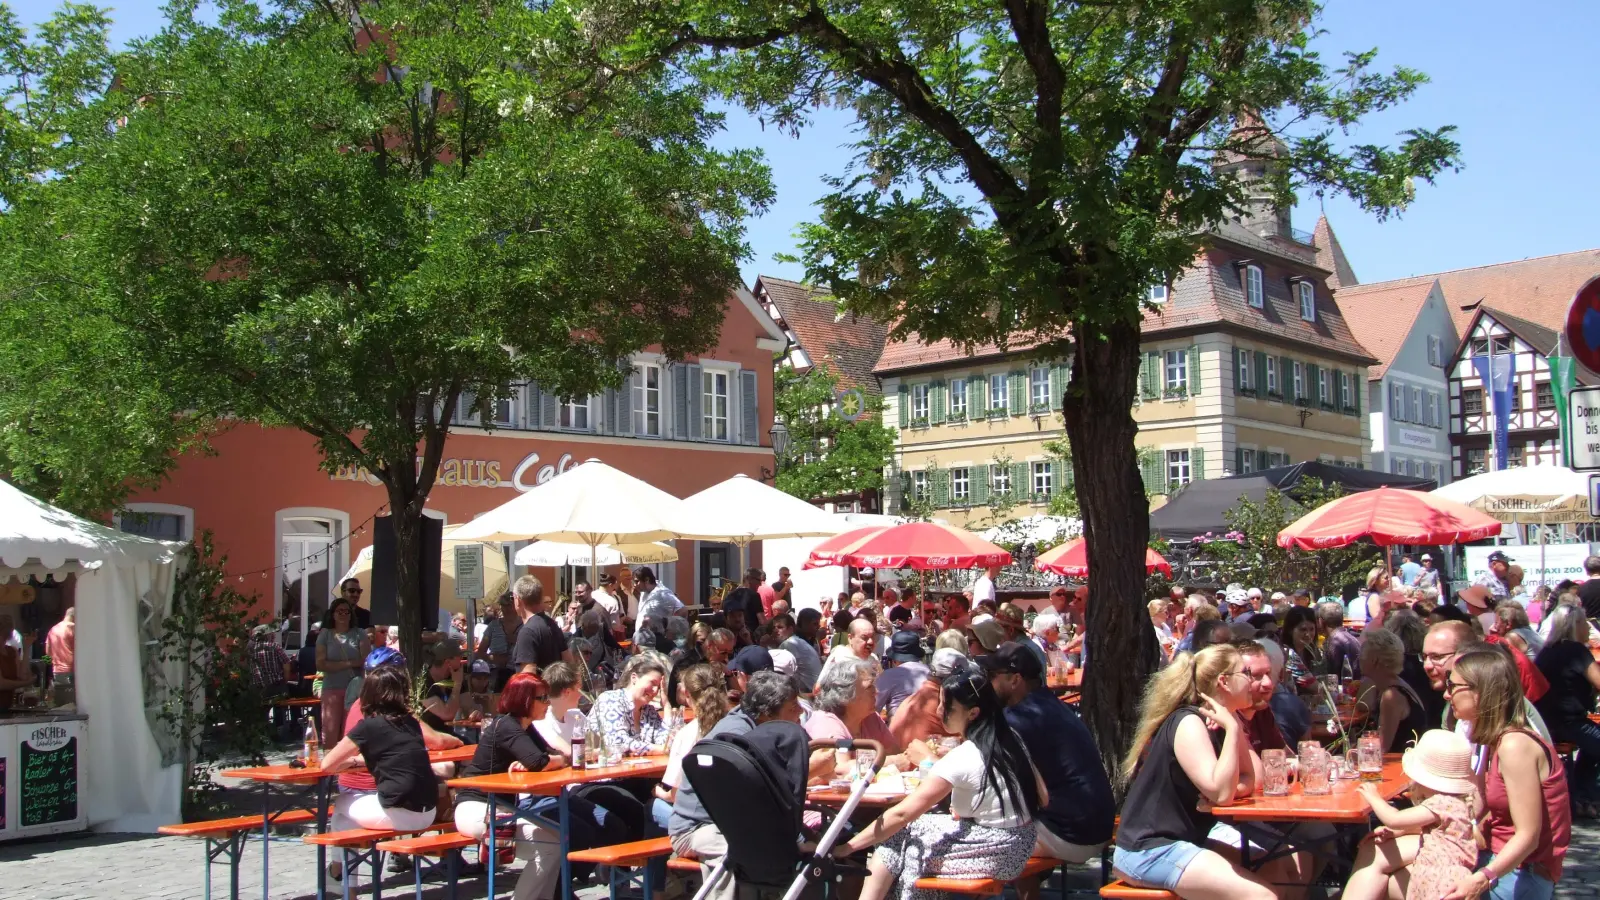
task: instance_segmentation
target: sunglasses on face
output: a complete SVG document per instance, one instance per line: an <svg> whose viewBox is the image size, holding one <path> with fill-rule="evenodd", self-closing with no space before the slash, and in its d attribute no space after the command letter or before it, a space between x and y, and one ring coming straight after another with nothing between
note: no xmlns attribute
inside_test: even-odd
<svg viewBox="0 0 1600 900"><path fill-rule="evenodd" d="M364 593L363 589L359 587L348 587L344 589L344 594L349 594L360 595Z"/></svg>
<svg viewBox="0 0 1600 900"><path fill-rule="evenodd" d="M1448 680L1443 694L1447 699L1462 691L1469 691L1474 689L1471 685L1453 680Z"/></svg>
<svg viewBox="0 0 1600 900"><path fill-rule="evenodd" d="M548 702L548 693L533 694L531 699L535 702Z"/></svg>

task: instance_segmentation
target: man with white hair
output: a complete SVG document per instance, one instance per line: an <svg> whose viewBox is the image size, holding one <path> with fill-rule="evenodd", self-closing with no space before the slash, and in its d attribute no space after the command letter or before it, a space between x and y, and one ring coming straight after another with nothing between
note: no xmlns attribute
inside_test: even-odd
<svg viewBox="0 0 1600 900"><path fill-rule="evenodd" d="M1048 656L1050 651L1056 649L1062 623L1061 618L1053 612L1042 612L1036 615L1028 630L1031 637L1023 643L1037 654L1048 672Z"/></svg>
<svg viewBox="0 0 1600 900"><path fill-rule="evenodd" d="M1251 587L1246 592L1247 601L1253 612L1261 612L1265 594L1260 587Z"/></svg>

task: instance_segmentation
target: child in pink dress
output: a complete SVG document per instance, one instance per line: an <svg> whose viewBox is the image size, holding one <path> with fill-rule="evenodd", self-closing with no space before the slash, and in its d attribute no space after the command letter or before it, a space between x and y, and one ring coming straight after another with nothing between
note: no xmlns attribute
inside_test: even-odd
<svg viewBox="0 0 1600 900"><path fill-rule="evenodd" d="M1362 783L1357 789L1382 824L1372 838L1383 842L1402 835L1420 835L1420 846L1412 863L1402 870L1406 900L1438 900L1474 869L1480 852L1475 836L1473 808L1477 792L1471 766L1471 747L1464 737L1440 729L1427 730L1415 746L1405 752L1401 766L1412 782L1408 792L1414 806L1402 811L1384 800L1373 783ZM1376 867L1353 876L1342 895L1345 900L1388 896L1389 881L1401 873L1385 872Z"/></svg>

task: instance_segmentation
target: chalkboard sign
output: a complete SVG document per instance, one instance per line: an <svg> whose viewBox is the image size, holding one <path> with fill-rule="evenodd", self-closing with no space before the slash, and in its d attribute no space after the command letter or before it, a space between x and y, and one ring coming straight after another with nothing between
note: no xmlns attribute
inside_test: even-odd
<svg viewBox="0 0 1600 900"><path fill-rule="evenodd" d="M65 726L52 724L21 731L24 736L20 750L21 779L20 810L20 827L27 828L59 822L69 822L78 819L77 739Z"/></svg>

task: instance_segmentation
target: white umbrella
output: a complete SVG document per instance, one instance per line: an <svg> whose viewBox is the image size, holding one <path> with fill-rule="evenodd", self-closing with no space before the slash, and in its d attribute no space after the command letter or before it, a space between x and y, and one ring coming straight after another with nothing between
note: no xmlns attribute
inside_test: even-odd
<svg viewBox="0 0 1600 900"><path fill-rule="evenodd" d="M1587 475L1562 466L1527 466L1491 471L1448 484L1430 493L1467 505L1503 522L1541 524L1584 523L1597 521L1589 512ZM1540 527L1540 570L1544 571L1546 528Z"/></svg>
<svg viewBox="0 0 1600 900"><path fill-rule="evenodd" d="M680 509L681 534L700 540L726 541L738 545L747 565L748 545L755 540L832 536L853 528L844 516L827 512L803 500L743 474L739 474L686 498Z"/></svg>
<svg viewBox="0 0 1600 900"><path fill-rule="evenodd" d="M1082 534L1082 520L1068 517L1036 514L997 525L981 533L983 539L992 542L1027 543L1058 543Z"/></svg>
<svg viewBox="0 0 1600 900"><path fill-rule="evenodd" d="M618 545L596 545L592 555L588 544L568 543L549 541L537 541L522 548L513 556L513 563L518 566L557 567L569 565L583 565L591 561L600 566L647 564L678 561L678 553L671 544L660 542Z"/></svg>
<svg viewBox="0 0 1600 900"><path fill-rule="evenodd" d="M682 501L637 478L591 458L514 499L463 525L454 537L459 540L509 541L544 540L582 544L590 549L590 566L597 569L598 547L665 540L680 537L678 522Z"/></svg>

